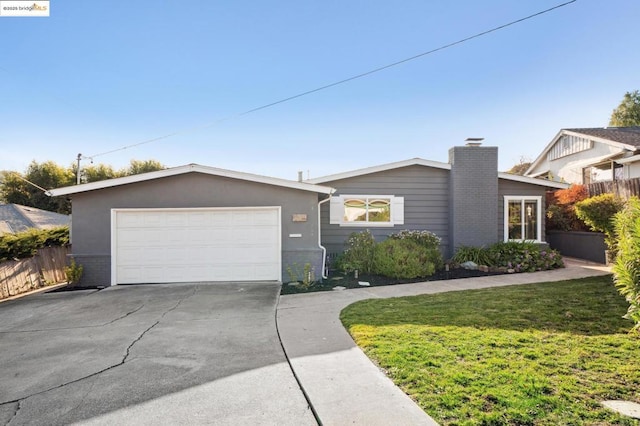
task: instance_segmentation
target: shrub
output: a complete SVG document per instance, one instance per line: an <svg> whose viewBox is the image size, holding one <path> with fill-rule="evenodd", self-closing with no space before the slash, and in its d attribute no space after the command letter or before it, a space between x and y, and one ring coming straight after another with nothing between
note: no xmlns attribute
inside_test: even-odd
<svg viewBox="0 0 640 426"><path fill-rule="evenodd" d="M70 265L65 268L65 272L67 279L68 284L77 284L82 276L83 270L83 266L76 263L75 259L71 258Z"/></svg>
<svg viewBox="0 0 640 426"><path fill-rule="evenodd" d="M439 247L442 239L430 231L424 230L403 230L389 235L389 238L397 240L407 240L412 241L423 247L427 250L429 260L434 264L436 269L442 268L443 264L442 255Z"/></svg>
<svg viewBox="0 0 640 426"><path fill-rule="evenodd" d="M480 265L493 266L493 261L489 252L486 248L482 247L468 246L461 246L457 248L452 260L454 263L461 264L465 262L470 261Z"/></svg>
<svg viewBox="0 0 640 426"><path fill-rule="evenodd" d="M394 278L410 279L414 278L431 276L435 271L438 263L442 261L440 253L436 256L432 250L418 243L412 239L389 238L375 246L373 260L374 273Z"/></svg>
<svg viewBox="0 0 640 426"><path fill-rule="evenodd" d="M614 282L618 290L626 299L630 305L624 317L635 322L634 331L640 331L640 200L636 197L631 197L624 208L614 216L614 226L617 237L617 257L613 266Z"/></svg>
<svg viewBox="0 0 640 426"><path fill-rule="evenodd" d="M503 267L514 270L516 272L531 272L559 268L564 266L561 255L556 251L551 249L543 248L536 244L525 242L500 242L492 245L488 248L489 255L492 261L490 266Z"/></svg>
<svg viewBox="0 0 640 426"><path fill-rule="evenodd" d="M15 259L27 258L35 255L38 249L48 246L60 246L67 245L69 241L69 227L60 227L46 230L31 229L15 234L6 234L0 235L0 261Z"/></svg>
<svg viewBox="0 0 640 426"><path fill-rule="evenodd" d="M357 270L362 273L371 273L373 269L373 256L376 243L374 238L370 231L366 230L361 232L350 234L346 242L346 249L337 261L339 268L346 272L351 272Z"/></svg>
<svg viewBox="0 0 640 426"><path fill-rule="evenodd" d="M615 232L613 222L613 216L623 208L623 201L611 194L603 194L583 200L575 205L577 216L587 224L594 231L605 233L605 242L610 250L615 250Z"/></svg>
<svg viewBox="0 0 640 426"><path fill-rule="evenodd" d="M546 229L551 230L576 231L582 231L589 229L582 220L577 217L575 209L575 204L587 198L589 194L585 185L573 185L567 189L547 193L546 201L547 207L546 214L547 218L546 225Z"/></svg>

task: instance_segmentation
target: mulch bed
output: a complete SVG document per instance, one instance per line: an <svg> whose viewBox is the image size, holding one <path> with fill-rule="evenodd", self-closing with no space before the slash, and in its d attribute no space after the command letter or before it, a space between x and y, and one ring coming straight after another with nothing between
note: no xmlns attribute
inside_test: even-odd
<svg viewBox="0 0 640 426"><path fill-rule="evenodd" d="M462 268L456 268L449 271L442 270L429 277L410 279L397 279L376 275L360 275L357 279L351 274L343 274L337 271L332 271L327 279L324 279L322 283L318 282L312 284L306 288L300 284L296 285L292 285L288 283L283 283L281 293L282 295L323 291L331 291L334 287L339 286L344 287L348 289L381 286L419 282L444 280L487 276L504 274L504 272L493 271L489 272L484 272L477 270L469 270ZM362 286L358 282L368 282L370 286Z"/></svg>

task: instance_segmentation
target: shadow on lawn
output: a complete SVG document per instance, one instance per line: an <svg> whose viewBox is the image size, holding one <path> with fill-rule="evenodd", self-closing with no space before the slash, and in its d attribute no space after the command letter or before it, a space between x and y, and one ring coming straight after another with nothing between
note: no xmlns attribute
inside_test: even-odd
<svg viewBox="0 0 640 426"><path fill-rule="evenodd" d="M414 324L442 327L470 327L482 329L503 329L520 331L531 330L587 335L627 334L633 323L622 318L629 306L612 284L611 275L566 281L455 292L388 299L367 300L355 303L342 311L341 318L346 326L360 324L376 326Z"/></svg>

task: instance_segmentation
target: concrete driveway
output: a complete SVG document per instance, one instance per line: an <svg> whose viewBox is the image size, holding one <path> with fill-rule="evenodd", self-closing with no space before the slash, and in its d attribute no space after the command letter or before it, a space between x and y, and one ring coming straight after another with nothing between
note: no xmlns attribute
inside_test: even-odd
<svg viewBox="0 0 640 426"><path fill-rule="evenodd" d="M277 335L274 316L280 286L269 283L233 284L206 284L139 285L110 287L104 290L40 294L0 304L0 425L38 424L57 425L77 422L84 424L243 424L314 425L316 422L288 365Z"/></svg>

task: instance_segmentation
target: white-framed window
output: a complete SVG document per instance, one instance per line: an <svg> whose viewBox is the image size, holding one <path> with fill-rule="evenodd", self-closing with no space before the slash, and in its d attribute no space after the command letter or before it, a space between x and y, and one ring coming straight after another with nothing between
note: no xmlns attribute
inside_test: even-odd
<svg viewBox="0 0 640 426"><path fill-rule="evenodd" d="M399 224L404 224L404 197L399 197L391 195L351 195L345 194L332 197L330 203L330 223L342 226L390 227Z"/></svg>
<svg viewBox="0 0 640 426"><path fill-rule="evenodd" d="M504 241L523 241L542 242L542 196L504 196Z"/></svg>

